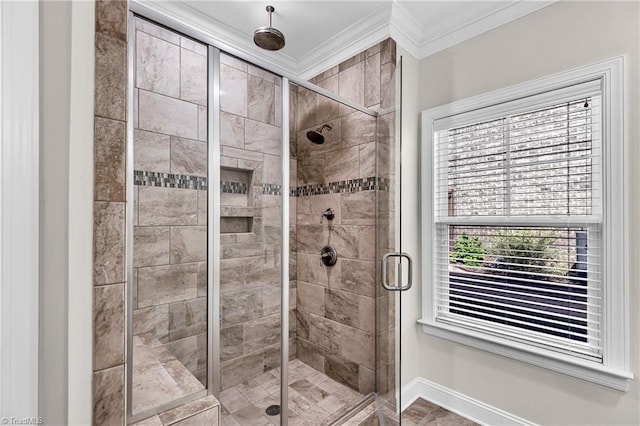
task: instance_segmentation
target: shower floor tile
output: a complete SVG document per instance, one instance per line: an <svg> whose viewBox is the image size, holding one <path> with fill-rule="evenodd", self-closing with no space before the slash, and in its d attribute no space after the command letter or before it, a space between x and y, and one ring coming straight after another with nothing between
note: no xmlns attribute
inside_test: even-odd
<svg viewBox="0 0 640 426"><path fill-rule="evenodd" d="M289 396L289 425L321 425L330 419L334 419L360 401L365 396L337 382L296 359L289 362L289 384L288 388ZM230 426L279 425L281 416L268 416L265 409L271 405L280 404L279 368L261 375L253 379L221 392L220 399L222 410L222 426Z"/></svg>

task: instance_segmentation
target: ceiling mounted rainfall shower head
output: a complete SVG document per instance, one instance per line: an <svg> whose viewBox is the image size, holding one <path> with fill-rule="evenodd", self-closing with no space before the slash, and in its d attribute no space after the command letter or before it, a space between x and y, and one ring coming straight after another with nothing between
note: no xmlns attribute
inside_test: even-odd
<svg viewBox="0 0 640 426"><path fill-rule="evenodd" d="M332 125L330 124L325 124L316 130L312 130L307 132L306 135L309 140L313 143L318 145L323 144L325 140L323 135L321 134L324 129L327 128L330 132L332 129Z"/></svg>
<svg viewBox="0 0 640 426"><path fill-rule="evenodd" d="M269 5L265 8L269 15L269 26L261 27L255 30L253 39L255 44L259 47L266 50L275 51L282 49L285 45L285 37L280 31L272 27L272 14L275 10L273 6Z"/></svg>

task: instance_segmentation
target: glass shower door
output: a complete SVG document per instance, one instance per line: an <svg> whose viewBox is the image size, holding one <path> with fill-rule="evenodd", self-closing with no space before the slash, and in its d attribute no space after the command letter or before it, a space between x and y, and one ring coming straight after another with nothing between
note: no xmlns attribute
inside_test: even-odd
<svg viewBox="0 0 640 426"><path fill-rule="evenodd" d="M208 255L206 190L210 177L208 173L208 142L205 121L199 121L199 117L207 115L208 106L207 85L207 46L132 14L130 30L130 116L130 133L128 138L127 219L127 266L128 282L133 284L128 288L128 415L130 423L207 395L208 337L208 307L207 270L210 259ZM116 138L112 128L108 136Z"/></svg>
<svg viewBox="0 0 640 426"><path fill-rule="evenodd" d="M400 220L401 202L401 104L402 62L400 57L398 62L393 61L388 63L392 77L382 100L381 110L377 120L376 172L378 183L376 191L376 218L377 222L376 253L378 268L376 291L377 330L376 347L376 398L377 414L381 424L392 425L399 424L401 407L400 392L402 387L400 377L400 327L402 292L411 287L411 257L402 251L401 224Z"/></svg>

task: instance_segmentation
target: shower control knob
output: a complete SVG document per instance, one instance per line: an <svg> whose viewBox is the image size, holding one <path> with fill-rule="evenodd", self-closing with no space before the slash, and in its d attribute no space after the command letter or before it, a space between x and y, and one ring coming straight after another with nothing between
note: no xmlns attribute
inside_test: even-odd
<svg viewBox="0 0 640 426"><path fill-rule="evenodd" d="M334 247L330 245L325 245L321 250L321 259L322 265L327 266L334 266L337 261L337 252Z"/></svg>
<svg viewBox="0 0 640 426"><path fill-rule="evenodd" d="M328 208L322 213L321 217L321 221L320 223L322 224L325 217L330 221L334 219L335 217L335 212L332 208Z"/></svg>

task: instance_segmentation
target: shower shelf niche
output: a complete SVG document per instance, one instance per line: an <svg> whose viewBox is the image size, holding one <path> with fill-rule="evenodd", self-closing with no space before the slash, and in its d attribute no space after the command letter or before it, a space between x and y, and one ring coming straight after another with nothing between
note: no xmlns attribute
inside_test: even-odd
<svg viewBox="0 0 640 426"><path fill-rule="evenodd" d="M229 168L221 168L221 207L220 230L221 234L253 233L254 221L256 214L256 210L253 206L253 200L252 181L254 177L254 171L241 169Z"/></svg>
<svg viewBox="0 0 640 426"><path fill-rule="evenodd" d="M252 207L239 207L223 206L221 209L221 216L220 231L222 234L239 233L249 233L253 232L253 228L254 218L256 214L256 209Z"/></svg>

